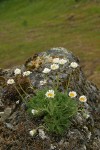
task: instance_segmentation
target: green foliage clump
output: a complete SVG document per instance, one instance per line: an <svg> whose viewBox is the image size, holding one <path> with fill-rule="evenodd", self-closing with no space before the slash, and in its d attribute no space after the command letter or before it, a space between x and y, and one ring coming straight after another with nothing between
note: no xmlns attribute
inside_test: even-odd
<svg viewBox="0 0 100 150"><path fill-rule="evenodd" d="M43 91L38 91L36 96L31 99L30 100L27 105L28 107L28 111L32 116L32 109L33 109L37 110L39 115L41 114L45 114L43 116L44 126L50 133L54 133L57 134L62 135L69 126L71 122L71 118L75 115L78 109L77 103L75 99L70 98L67 94L68 93L63 93L56 91L55 90L55 94L54 98L50 98L46 97L45 93L48 91L44 90L41 90Z"/></svg>

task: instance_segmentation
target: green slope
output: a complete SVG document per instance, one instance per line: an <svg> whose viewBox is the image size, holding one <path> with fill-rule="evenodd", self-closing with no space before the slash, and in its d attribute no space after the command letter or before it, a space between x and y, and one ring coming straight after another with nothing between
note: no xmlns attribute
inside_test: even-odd
<svg viewBox="0 0 100 150"><path fill-rule="evenodd" d="M91 67L92 72L100 72L100 68L97 66L99 61L100 53L100 25L100 3L93 0L80 0L80 2L75 2L75 0L5 0L0 2L0 67L8 67L20 64L24 62L26 58L27 58L36 52L43 51L52 47L64 47L69 49L81 58L82 62L84 62ZM92 61L93 68L90 66ZM87 66L86 72L88 68Z"/></svg>

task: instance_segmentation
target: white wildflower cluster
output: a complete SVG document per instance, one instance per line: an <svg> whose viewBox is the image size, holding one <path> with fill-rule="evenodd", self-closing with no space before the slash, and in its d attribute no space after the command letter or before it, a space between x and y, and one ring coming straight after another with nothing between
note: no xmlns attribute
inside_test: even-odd
<svg viewBox="0 0 100 150"><path fill-rule="evenodd" d="M46 136L44 130L43 129L37 129L39 128L31 130L30 129L29 133L32 137L36 135L37 131L38 130L39 137L44 140L45 139L48 137Z"/></svg>
<svg viewBox="0 0 100 150"><path fill-rule="evenodd" d="M68 59L66 59L54 58L53 61L53 63L58 64L64 65L64 64L68 62Z"/></svg>
<svg viewBox="0 0 100 150"><path fill-rule="evenodd" d="M44 70L42 72L46 74L49 73L50 73L51 70L55 70L59 69L59 65L63 65L69 61L66 59L55 58L53 59L52 60L53 64L51 64L50 69L48 68L44 68Z"/></svg>
<svg viewBox="0 0 100 150"><path fill-rule="evenodd" d="M17 68L14 70L14 74L15 76L20 75L22 74L21 69ZM14 79L8 79L7 82L8 85L14 84L15 83ZM26 72L23 72L23 77L28 76L33 72L28 71L24 71Z"/></svg>
<svg viewBox="0 0 100 150"><path fill-rule="evenodd" d="M70 91L69 94L69 95L71 98L75 98L77 95L78 94L74 91ZM87 97L84 95L83 95L79 97L79 101L84 102L88 101L87 100Z"/></svg>
<svg viewBox="0 0 100 150"><path fill-rule="evenodd" d="M22 69L16 68L14 71L15 76L18 75L20 75L22 73L21 70ZM32 73L29 71L25 71L24 73L23 71L23 76L28 76Z"/></svg>
<svg viewBox="0 0 100 150"><path fill-rule="evenodd" d="M70 61L67 59L61 59L57 57L57 58L52 59L53 64L51 64L50 69L48 68L44 68L44 70L42 71L45 75L46 74L50 73L51 70L55 70L59 69L59 65L63 65L68 62ZM76 62L72 62L70 65L70 67L75 69L76 68L79 66ZM42 83L45 84L43 82L39 83L42 84Z"/></svg>
<svg viewBox="0 0 100 150"><path fill-rule="evenodd" d="M26 71L24 72L23 73L24 78L25 76L29 76L32 72L28 71Z"/></svg>

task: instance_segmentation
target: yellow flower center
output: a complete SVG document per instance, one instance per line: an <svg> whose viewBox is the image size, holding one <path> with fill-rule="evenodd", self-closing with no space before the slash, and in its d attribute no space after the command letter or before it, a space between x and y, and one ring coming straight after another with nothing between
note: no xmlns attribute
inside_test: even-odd
<svg viewBox="0 0 100 150"><path fill-rule="evenodd" d="M54 95L52 93L48 93L48 97L52 97Z"/></svg>
<svg viewBox="0 0 100 150"><path fill-rule="evenodd" d="M83 101L84 103L85 99L83 96L81 99L80 97L80 101Z"/></svg>
<svg viewBox="0 0 100 150"><path fill-rule="evenodd" d="M74 97L74 93L70 93L70 97Z"/></svg>
<svg viewBox="0 0 100 150"><path fill-rule="evenodd" d="M55 69L55 66L52 66L52 69Z"/></svg>

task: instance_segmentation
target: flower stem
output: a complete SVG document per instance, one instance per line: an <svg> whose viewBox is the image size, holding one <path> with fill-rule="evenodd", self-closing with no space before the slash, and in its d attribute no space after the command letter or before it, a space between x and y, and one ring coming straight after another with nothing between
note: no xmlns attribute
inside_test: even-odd
<svg viewBox="0 0 100 150"><path fill-rule="evenodd" d="M71 77L72 74L70 72L69 77L67 87L67 92L68 94L68 90Z"/></svg>
<svg viewBox="0 0 100 150"><path fill-rule="evenodd" d="M21 98L24 103L25 101L23 97L16 86L14 86L14 87L18 93Z"/></svg>
<svg viewBox="0 0 100 150"><path fill-rule="evenodd" d="M19 86L25 95L28 96L29 94L25 92L25 91L19 83Z"/></svg>
<svg viewBox="0 0 100 150"><path fill-rule="evenodd" d="M57 74L57 79L56 77L57 84L56 91L58 89L59 85L59 74Z"/></svg>
<svg viewBox="0 0 100 150"><path fill-rule="evenodd" d="M42 125L40 125L40 126L35 129L37 130L42 128L46 130L48 130Z"/></svg>
<svg viewBox="0 0 100 150"><path fill-rule="evenodd" d="M34 90L33 86L30 80L29 78L29 80L30 88Z"/></svg>

